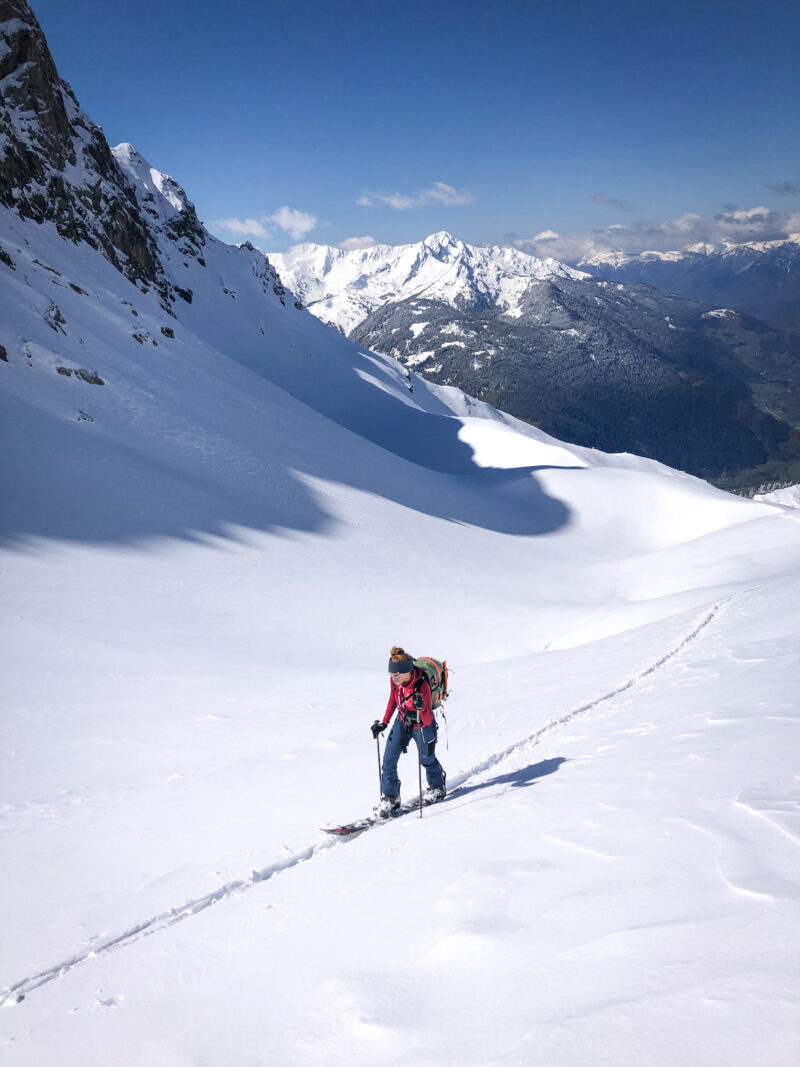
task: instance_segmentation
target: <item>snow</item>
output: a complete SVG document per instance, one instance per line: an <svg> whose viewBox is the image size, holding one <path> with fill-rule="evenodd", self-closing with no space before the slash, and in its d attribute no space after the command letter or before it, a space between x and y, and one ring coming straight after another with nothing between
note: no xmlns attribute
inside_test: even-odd
<svg viewBox="0 0 800 1067"><path fill-rule="evenodd" d="M408 357L407 356L405 361L406 365L411 367L419 365L423 363L435 354L435 350L425 350Z"/></svg>
<svg viewBox="0 0 800 1067"><path fill-rule="evenodd" d="M787 486L762 494L757 494L752 498L758 502L775 504L787 507L800 508L800 485L795 485Z"/></svg>
<svg viewBox="0 0 800 1067"><path fill-rule="evenodd" d="M731 309L719 308L706 312L701 315L702 318L717 318L721 319L734 318L738 317L738 313Z"/></svg>
<svg viewBox="0 0 800 1067"><path fill-rule="evenodd" d="M461 323L456 321L445 324L439 331L440 334L446 336L463 336L467 334L474 336L474 331L466 331Z"/></svg>
<svg viewBox="0 0 800 1067"><path fill-rule="evenodd" d="M572 446L357 346L278 294L262 254L207 239L204 267L160 242L161 253L195 293L170 316L94 251L1 209L0 238L17 269L0 264L4 481L2 527L2 827L5 864L2 1045L8 1067L207 1064L476 1065L795 1065L798 1051L798 786L800 523L796 511L736 497L650 460ZM376 799L376 751L367 726L386 706L386 654L393 643L449 659L453 690L439 751L455 794L443 804L341 843L318 828L367 813ZM167 219L179 188L130 155L132 174ZM97 372L104 386L56 373L58 364ZM406 796L414 792L417 771L409 755L400 763Z"/></svg>
<svg viewBox="0 0 800 1067"><path fill-rule="evenodd" d="M429 324L428 320L427 321L412 323L409 328L415 340L424 331Z"/></svg>

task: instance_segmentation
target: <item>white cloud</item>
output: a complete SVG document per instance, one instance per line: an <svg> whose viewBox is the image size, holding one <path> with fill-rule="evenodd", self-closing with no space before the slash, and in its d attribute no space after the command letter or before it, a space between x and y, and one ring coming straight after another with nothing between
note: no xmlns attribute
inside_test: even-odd
<svg viewBox="0 0 800 1067"><path fill-rule="evenodd" d="M317 218L311 214L291 208L287 206L283 206L268 218L273 222L291 235L297 241L316 226Z"/></svg>
<svg viewBox="0 0 800 1067"><path fill-rule="evenodd" d="M348 251L352 251L375 246L377 243L376 238L366 235L361 237L355 236L349 238L339 243L338 248Z"/></svg>
<svg viewBox="0 0 800 1067"><path fill-rule="evenodd" d="M210 222L209 227L213 230L223 230L236 235L253 236L263 240L271 240L273 236L273 226L277 226L290 234L297 241L315 227L317 220L314 215L284 206L271 215L262 214L257 218L242 219L235 217L220 219Z"/></svg>
<svg viewBox="0 0 800 1067"><path fill-rule="evenodd" d="M722 211L709 219L692 212L662 222L636 221L629 224L616 224L586 232L559 234L551 230L545 230L528 239L512 238L510 242L522 250L541 257L551 256L570 262L575 262L593 253L619 251L633 254L645 251L667 251L684 249L696 245L722 246L753 241L781 240L800 228L800 212L785 214L760 206L744 208L727 204Z"/></svg>
<svg viewBox="0 0 800 1067"><path fill-rule="evenodd" d="M396 193L366 192L360 196L356 202L358 206L374 207L377 202L382 202L396 210L401 210L438 204L444 206L466 206L473 202L473 195L465 190L458 190L448 184L436 181L428 188L411 195Z"/></svg>
<svg viewBox="0 0 800 1067"><path fill-rule="evenodd" d="M267 220L263 215L260 219L248 218L243 220L237 217L215 220L209 223L210 228L225 230L235 234L255 236L262 239L271 239L271 233L262 223Z"/></svg>

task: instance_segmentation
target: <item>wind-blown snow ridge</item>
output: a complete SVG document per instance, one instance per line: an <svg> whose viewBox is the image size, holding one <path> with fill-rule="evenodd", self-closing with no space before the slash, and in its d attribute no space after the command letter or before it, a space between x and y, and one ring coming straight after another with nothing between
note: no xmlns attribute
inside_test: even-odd
<svg viewBox="0 0 800 1067"><path fill-rule="evenodd" d="M0 992L0 1007L19 1004L34 990L67 974L91 960L125 947L162 930L168 929L186 919L295 867L340 844L348 842L335 839L325 839L261 869L252 871L249 877L233 880L213 891L141 922L116 935L102 939L86 952L76 955L32 976L20 980ZM616 688L553 719L527 737L488 757L468 770L451 778L452 787L462 786L473 778L496 766L507 758L539 743L544 737L629 690L659 670L693 642L733 599L743 597L743 593L730 596L718 602L700 618L680 640L654 661Z"/></svg>

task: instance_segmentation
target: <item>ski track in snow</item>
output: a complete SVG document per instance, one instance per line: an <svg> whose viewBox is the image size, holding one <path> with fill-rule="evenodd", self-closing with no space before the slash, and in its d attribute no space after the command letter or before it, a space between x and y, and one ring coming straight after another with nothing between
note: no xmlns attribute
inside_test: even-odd
<svg viewBox="0 0 800 1067"><path fill-rule="evenodd" d="M234 880L204 896L194 899L135 925L117 935L101 939L87 952L75 955L37 974L20 980L0 992L0 1006L13 1006L23 1002L30 992L50 982L63 977L83 964L134 943L199 913L211 906L245 891L309 860L333 847L340 847L354 838L338 839L334 837L320 842L259 870L253 870L249 877ZM633 688L667 664L698 638L701 633L733 599L747 594L742 592L725 598L708 610L683 638L653 662L616 688L553 719L527 737L488 757L470 769L454 777L451 784L455 788L493 768L511 756L537 744L545 737L578 718L584 716Z"/></svg>

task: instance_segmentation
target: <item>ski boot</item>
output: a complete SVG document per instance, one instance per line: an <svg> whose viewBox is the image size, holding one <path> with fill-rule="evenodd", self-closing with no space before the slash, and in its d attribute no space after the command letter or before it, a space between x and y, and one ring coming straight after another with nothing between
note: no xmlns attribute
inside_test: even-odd
<svg viewBox="0 0 800 1067"><path fill-rule="evenodd" d="M375 811L379 819L386 819L390 818L399 811L401 804L399 796L390 796L382 795L380 802Z"/></svg>

